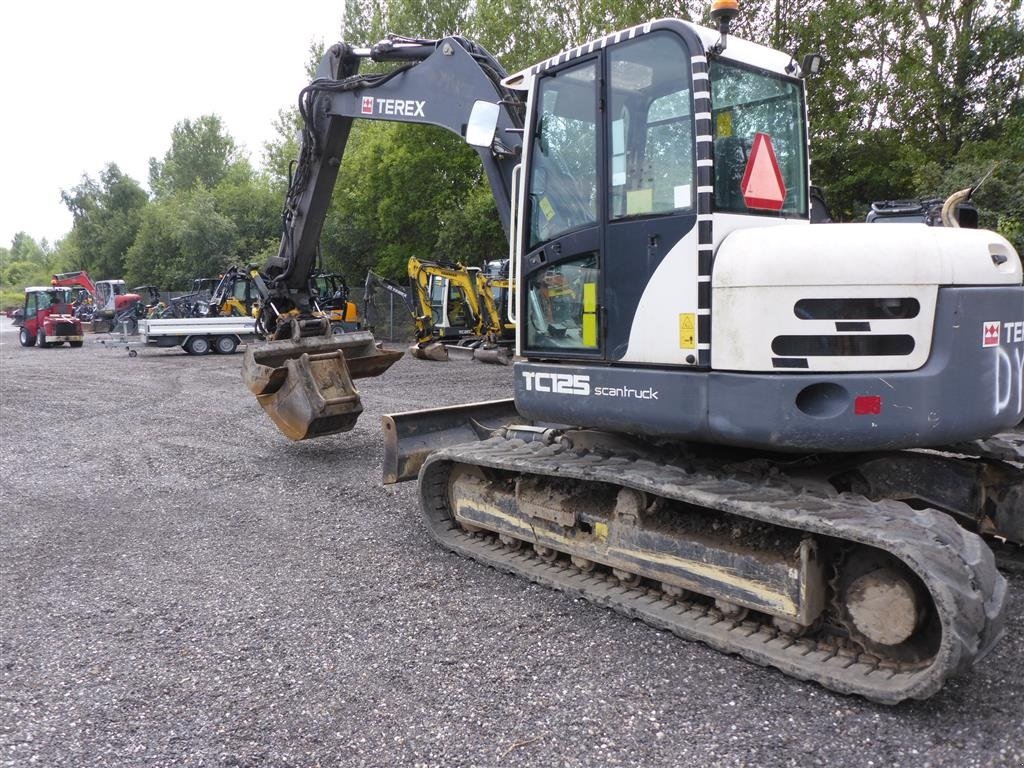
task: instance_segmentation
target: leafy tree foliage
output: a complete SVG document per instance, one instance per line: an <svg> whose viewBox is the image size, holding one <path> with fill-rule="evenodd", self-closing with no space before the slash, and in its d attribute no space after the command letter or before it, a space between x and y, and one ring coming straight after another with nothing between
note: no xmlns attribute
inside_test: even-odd
<svg viewBox="0 0 1024 768"><path fill-rule="evenodd" d="M138 236L128 252L126 259L126 280L131 284L154 284L164 288L183 288L190 277L206 276L209 266L214 265L219 269L228 264L228 256L220 256L232 243L237 230L231 220L217 211L213 196L209 190L198 188L191 192L156 200L146 209Z"/></svg>
<svg viewBox="0 0 1024 768"><path fill-rule="evenodd" d="M146 193L136 181L122 173L116 164L109 164L103 169L98 180L84 175L81 183L69 191L62 191L63 201L73 215L73 229L70 237L74 240L74 248L79 260L75 266L88 271L96 279L118 278L123 274L125 253L134 241L142 219L142 213L148 201Z"/></svg>
<svg viewBox="0 0 1024 768"><path fill-rule="evenodd" d="M172 130L171 145L162 162L150 158L150 187L157 196L192 190L198 183L210 189L217 185L228 173L232 165L240 159L235 141L226 133L219 117L215 115L205 115L194 121L187 119L180 122Z"/></svg>

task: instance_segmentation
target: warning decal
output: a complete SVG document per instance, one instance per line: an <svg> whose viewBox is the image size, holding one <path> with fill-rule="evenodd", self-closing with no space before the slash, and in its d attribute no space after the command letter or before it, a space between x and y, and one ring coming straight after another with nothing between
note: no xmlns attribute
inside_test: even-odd
<svg viewBox="0 0 1024 768"><path fill-rule="evenodd" d="M679 336L681 349L694 349L696 346L695 331L695 317L694 313L680 313L679 318Z"/></svg>
<svg viewBox="0 0 1024 768"><path fill-rule="evenodd" d="M751 209L780 211L784 205L787 191L770 136L763 133L756 133L754 139L753 145L741 183L740 189L747 207Z"/></svg>
<svg viewBox="0 0 1024 768"><path fill-rule="evenodd" d="M361 100L361 114L373 114L373 106L374 100L372 96L364 96Z"/></svg>

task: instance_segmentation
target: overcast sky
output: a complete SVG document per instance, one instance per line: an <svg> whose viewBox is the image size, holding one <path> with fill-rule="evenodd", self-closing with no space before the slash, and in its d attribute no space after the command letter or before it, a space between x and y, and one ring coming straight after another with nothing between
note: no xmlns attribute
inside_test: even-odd
<svg viewBox="0 0 1024 768"><path fill-rule="evenodd" d="M254 165L262 164L263 143L274 138L273 123L279 109L293 105L307 78L305 72L311 41L336 42L340 37L344 0L300 0L296 2L257 0L177 0L170 2L103 0L7 0L0 3L0 246L8 247L19 230L51 244L71 230L72 219L59 194L79 183L84 173L96 178L110 161L148 190L148 158L164 158L175 123L213 113L220 116L228 133L245 148Z"/></svg>

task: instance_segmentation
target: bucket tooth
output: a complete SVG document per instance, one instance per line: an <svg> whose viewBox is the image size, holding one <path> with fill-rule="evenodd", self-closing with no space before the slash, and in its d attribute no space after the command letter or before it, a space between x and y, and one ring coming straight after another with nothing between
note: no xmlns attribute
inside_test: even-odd
<svg viewBox="0 0 1024 768"><path fill-rule="evenodd" d="M380 375L401 357L402 353L378 349L371 333L364 331L334 335L303 336L297 323L292 338L247 346L243 366L243 379L260 404L283 434L295 441L351 430L363 409L353 379Z"/></svg>

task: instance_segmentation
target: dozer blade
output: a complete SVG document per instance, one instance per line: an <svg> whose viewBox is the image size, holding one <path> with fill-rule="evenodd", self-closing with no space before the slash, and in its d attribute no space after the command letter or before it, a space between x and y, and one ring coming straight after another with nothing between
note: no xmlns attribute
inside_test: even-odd
<svg viewBox="0 0 1024 768"><path fill-rule="evenodd" d="M470 404L385 415L383 419L384 439L383 483L388 484L415 479L423 463L431 453L445 447L485 439L494 430L511 423L523 424L528 423L517 411L513 399L504 399Z"/></svg>
<svg viewBox="0 0 1024 768"><path fill-rule="evenodd" d="M402 356L401 352L378 350L370 331L359 331L335 335L302 336L299 324L295 322L292 338L248 345L243 362L243 380L282 433L296 441L351 430L362 410L359 394L353 383L354 379L380 375Z"/></svg>

